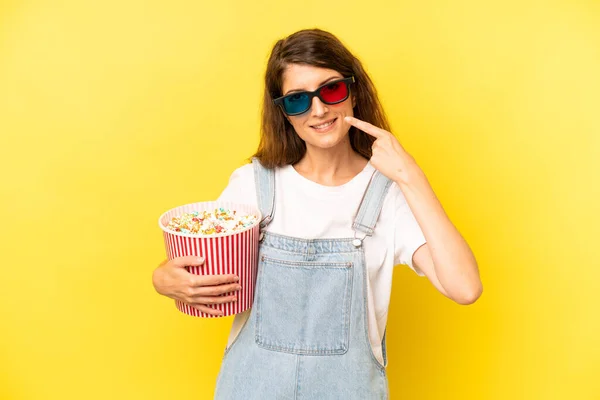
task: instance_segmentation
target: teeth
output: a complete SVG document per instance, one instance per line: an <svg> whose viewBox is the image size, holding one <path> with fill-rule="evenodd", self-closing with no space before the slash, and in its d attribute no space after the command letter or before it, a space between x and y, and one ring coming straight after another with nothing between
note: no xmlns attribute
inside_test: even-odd
<svg viewBox="0 0 600 400"><path fill-rule="evenodd" d="M320 125L312 126L317 129L321 129L331 125L332 123L333 125L334 120L330 121L330 122Z"/></svg>

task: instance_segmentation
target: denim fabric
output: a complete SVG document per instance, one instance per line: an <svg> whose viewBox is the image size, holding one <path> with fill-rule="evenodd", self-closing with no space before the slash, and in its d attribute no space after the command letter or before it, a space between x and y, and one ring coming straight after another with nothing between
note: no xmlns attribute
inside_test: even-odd
<svg viewBox="0 0 600 400"><path fill-rule="evenodd" d="M255 300L248 319L231 346L225 351L215 391L215 400L323 399L366 400L388 398L388 387L385 369L374 356L368 337L366 269L362 240L368 240L374 229L390 181L376 171L364 195L352 228L363 233L352 238L332 239L303 239L263 232L259 252L259 261ZM266 222L262 229L275 217L274 210L275 181L274 171L263 168L257 160L253 160L259 206Z"/></svg>

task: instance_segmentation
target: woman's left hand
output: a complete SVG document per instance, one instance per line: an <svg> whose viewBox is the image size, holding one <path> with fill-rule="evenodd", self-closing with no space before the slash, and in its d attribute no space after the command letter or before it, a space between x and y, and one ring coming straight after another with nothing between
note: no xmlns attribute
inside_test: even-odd
<svg viewBox="0 0 600 400"><path fill-rule="evenodd" d="M409 154L405 150L393 134L385 130L379 128L371 124L353 117L346 116L345 120L347 123L359 129L376 138L372 146L372 156L370 160L371 164L384 175L388 178L398 183L406 183L408 179L408 175L409 171L416 163L413 157Z"/></svg>

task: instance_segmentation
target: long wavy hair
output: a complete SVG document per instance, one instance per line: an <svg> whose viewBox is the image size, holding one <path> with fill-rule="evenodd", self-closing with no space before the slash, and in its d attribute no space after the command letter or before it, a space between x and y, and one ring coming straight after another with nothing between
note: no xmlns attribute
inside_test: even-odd
<svg viewBox="0 0 600 400"><path fill-rule="evenodd" d="M318 29L305 29L297 32L276 42L269 57L265 77L260 142L255 155L265 167L272 168L298 163L306 153L306 144L298 135L279 107L273 104L273 99L282 96L283 75L288 65L293 64L308 65L335 70L345 77L354 76L356 81L351 87L351 93L355 98L354 117L389 131L389 124L372 82L358 59L331 33ZM352 149L365 158L370 159L375 138L351 126L349 132L349 137Z"/></svg>

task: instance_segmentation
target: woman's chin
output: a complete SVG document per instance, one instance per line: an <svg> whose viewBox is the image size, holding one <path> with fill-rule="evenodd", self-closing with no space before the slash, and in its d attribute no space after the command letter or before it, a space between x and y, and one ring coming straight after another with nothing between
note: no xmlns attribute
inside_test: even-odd
<svg viewBox="0 0 600 400"><path fill-rule="evenodd" d="M315 149L323 149L321 150L331 149L335 148L344 144L343 138L340 138L335 135L327 135L317 138L313 138L309 143L307 140L307 147L312 147Z"/></svg>

